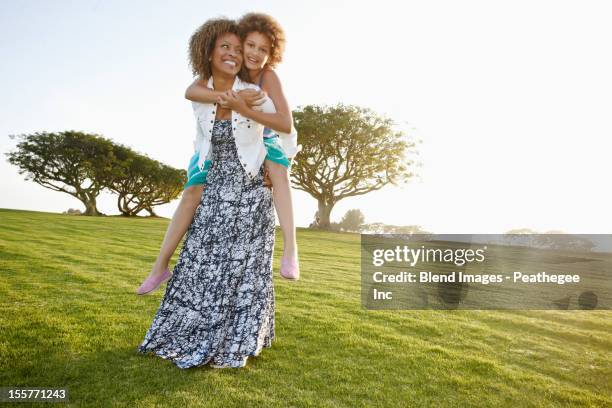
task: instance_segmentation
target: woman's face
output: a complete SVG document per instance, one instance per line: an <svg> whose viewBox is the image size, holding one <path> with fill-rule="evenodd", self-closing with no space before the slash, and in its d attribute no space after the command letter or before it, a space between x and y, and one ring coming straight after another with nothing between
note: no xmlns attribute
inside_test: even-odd
<svg viewBox="0 0 612 408"><path fill-rule="evenodd" d="M269 59L271 52L271 43L269 38L264 34L255 31L247 34L244 43L244 57L245 67L249 70L259 70L263 68Z"/></svg>
<svg viewBox="0 0 612 408"><path fill-rule="evenodd" d="M218 36L216 40L211 59L211 66L213 75L220 75L236 76L240 70L243 62L242 48L242 44L239 37L235 34L231 33L226 33Z"/></svg>

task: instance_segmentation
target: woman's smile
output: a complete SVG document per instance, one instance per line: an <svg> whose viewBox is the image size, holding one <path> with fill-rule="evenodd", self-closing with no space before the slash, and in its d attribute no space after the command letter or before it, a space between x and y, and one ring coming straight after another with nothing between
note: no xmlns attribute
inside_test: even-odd
<svg viewBox="0 0 612 408"><path fill-rule="evenodd" d="M239 71L242 65L243 59L241 42L238 36L233 33L225 33L217 38L212 55L212 68L213 72L223 73L229 75L235 76Z"/></svg>

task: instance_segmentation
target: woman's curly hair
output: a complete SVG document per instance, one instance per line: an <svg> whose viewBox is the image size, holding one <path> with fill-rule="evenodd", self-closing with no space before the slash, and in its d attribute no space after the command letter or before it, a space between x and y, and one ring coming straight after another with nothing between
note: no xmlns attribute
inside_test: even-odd
<svg viewBox="0 0 612 408"><path fill-rule="evenodd" d="M240 37L240 32L237 23L233 20L225 18L217 18L208 20L195 31L192 35L189 42L189 64L194 76L199 76L203 79L209 79L212 75L212 65L210 60L218 37L226 33L232 33ZM243 66L239 74L242 80L249 81L248 74Z"/></svg>
<svg viewBox="0 0 612 408"><path fill-rule="evenodd" d="M284 31L280 25L275 19L268 15L263 13L247 13L239 19L238 23L241 39L244 41L249 33L254 32L258 32L268 37L271 43L270 55L266 66L274 68L281 62L285 47L286 40Z"/></svg>

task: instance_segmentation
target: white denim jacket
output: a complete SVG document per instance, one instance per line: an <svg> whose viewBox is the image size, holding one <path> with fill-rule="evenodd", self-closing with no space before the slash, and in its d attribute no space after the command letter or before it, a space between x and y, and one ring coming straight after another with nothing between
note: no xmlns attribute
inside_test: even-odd
<svg viewBox="0 0 612 408"><path fill-rule="evenodd" d="M263 134L264 126L232 110L231 120L233 134L240 162L248 175L253 179L258 173L267 153L263 140ZM212 159L211 138L216 112L216 104L192 102L195 117L197 121L196 125L197 131L194 143L195 152L199 152L198 166L203 170L205 161ZM292 123L292 133L275 132L280 136L281 145L288 158L294 157L301 148L297 143L297 133ZM259 90L259 86L242 81L237 76L231 89L235 91L250 88ZM270 98L266 98L265 102L258 108L266 113L275 113L276 109ZM207 86L212 89L212 76L208 82Z"/></svg>

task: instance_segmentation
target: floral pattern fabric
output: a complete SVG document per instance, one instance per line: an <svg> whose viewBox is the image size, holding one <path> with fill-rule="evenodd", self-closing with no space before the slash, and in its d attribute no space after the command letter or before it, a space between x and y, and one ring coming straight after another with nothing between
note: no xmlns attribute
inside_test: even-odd
<svg viewBox="0 0 612 408"><path fill-rule="evenodd" d="M249 177L239 160L229 120L215 121L212 134L213 158L207 177L207 184L191 225L188 230L173 275L168 282L163 299L151 325L137 351L142 353L153 352L160 357L172 360L180 369L210 364L217 367L244 367L249 356L257 356L264 347L270 347L275 335L275 296L272 278L272 257L274 246L274 229L275 223L271 190L263 186L263 165L255 178Z"/></svg>

